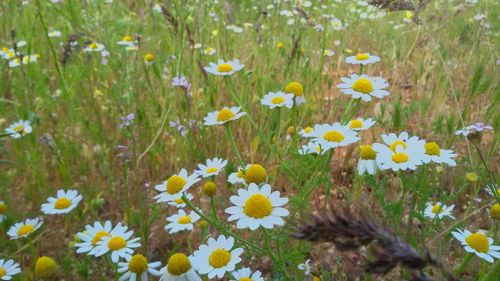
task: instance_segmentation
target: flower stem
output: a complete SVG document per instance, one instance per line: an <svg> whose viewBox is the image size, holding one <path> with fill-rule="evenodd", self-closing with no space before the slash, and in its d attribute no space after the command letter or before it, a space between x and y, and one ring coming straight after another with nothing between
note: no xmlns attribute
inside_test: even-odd
<svg viewBox="0 0 500 281"><path fill-rule="evenodd" d="M225 125L226 129L226 132L230 140L231 144L237 155L238 159L240 162L242 168L244 168L245 167L243 159L236 145L233 134L232 133L231 128L229 124L227 124Z"/></svg>

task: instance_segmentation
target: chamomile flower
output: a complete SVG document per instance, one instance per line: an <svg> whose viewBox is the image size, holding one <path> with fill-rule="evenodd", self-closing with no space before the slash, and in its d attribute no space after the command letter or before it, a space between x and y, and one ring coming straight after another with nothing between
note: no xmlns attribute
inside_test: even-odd
<svg viewBox="0 0 500 281"><path fill-rule="evenodd" d="M391 169L394 171L412 169L410 170L415 170L417 166L422 165L422 158L425 152L424 141L415 136L408 139L408 134L404 132L398 137L394 134L386 135L382 135L383 140L387 143L391 143L389 146L377 143L373 144L373 148L377 153L377 160L382 170Z"/></svg>
<svg viewBox="0 0 500 281"><path fill-rule="evenodd" d="M121 40L117 42L118 45L125 46L130 46L135 45L135 43L134 39L130 36L128 35L124 35Z"/></svg>
<svg viewBox="0 0 500 281"><path fill-rule="evenodd" d="M470 231L466 230L463 231L457 228L456 231L453 231L452 234L457 240L461 242L462 246L464 246L465 251L472 253L485 260L493 264L494 259L500 259L500 246L493 245L493 239L487 236L481 232L471 233Z"/></svg>
<svg viewBox="0 0 500 281"><path fill-rule="evenodd" d="M435 142L428 142L424 144L425 152L422 156L422 162L426 164L432 161L432 162L439 163L444 163L449 165L450 166L456 166L456 162L451 158L453 158L457 156L452 150L447 150L440 148L438 144Z"/></svg>
<svg viewBox="0 0 500 281"><path fill-rule="evenodd" d="M346 77L341 78L342 83L337 85L337 88L340 88L342 93L348 95L352 95L353 98L357 99L361 98L362 100L367 102L372 100L372 97L382 98L390 94L388 91L383 89L388 88L388 83L384 79L380 77L371 77L367 75L362 75L352 74L350 78Z"/></svg>
<svg viewBox="0 0 500 281"><path fill-rule="evenodd" d="M311 141L306 144L301 146L301 147L298 151L298 153L301 155L314 154L319 154L321 155L327 152L328 150L323 149L321 145L322 144L317 143L313 141Z"/></svg>
<svg viewBox="0 0 500 281"><path fill-rule="evenodd" d="M162 192L154 197L158 203L165 202L173 201L182 197L182 194L190 188L194 184L200 181L200 178L198 178L198 174L194 173L188 176L188 173L184 168L179 173L171 176L165 181L161 184L155 186L156 190Z"/></svg>
<svg viewBox="0 0 500 281"><path fill-rule="evenodd" d="M215 54L216 53L216 49L211 47L208 47L202 50L202 54L211 56Z"/></svg>
<svg viewBox="0 0 500 281"><path fill-rule="evenodd" d="M43 221L39 218L30 219L28 218L23 222L19 222L15 224L11 227L10 228L7 233L10 237L10 239L16 239L23 238L27 237L40 228L43 223Z"/></svg>
<svg viewBox="0 0 500 281"><path fill-rule="evenodd" d="M294 81L287 84L284 90L285 93L294 94L295 98L294 99L295 104L299 105L305 103L304 89L302 85L298 82Z"/></svg>
<svg viewBox="0 0 500 281"><path fill-rule="evenodd" d="M151 53L146 53L148 54L144 55L144 63L147 65L151 65L154 61L154 55Z"/></svg>
<svg viewBox="0 0 500 281"><path fill-rule="evenodd" d="M357 65L356 64L366 65L375 63L379 61L380 61L380 57L366 53L360 53L356 55L348 57L345 59L346 63Z"/></svg>
<svg viewBox="0 0 500 281"><path fill-rule="evenodd" d="M178 208L182 208L186 207L186 204L182 198L180 198L170 201L167 202L168 205L174 206ZM193 195L190 193L185 192L184 195L185 195L187 199L191 201L193 199Z"/></svg>
<svg viewBox="0 0 500 281"><path fill-rule="evenodd" d="M212 159L207 159L206 164L198 164L198 168L199 169L194 172L196 173L202 177L205 178L217 175L224 169L227 164L227 160L225 160L221 158L214 158Z"/></svg>
<svg viewBox="0 0 500 281"><path fill-rule="evenodd" d="M198 273L203 274L207 274L209 279L216 277L221 278L226 274L224 273L234 271L236 265L242 261L240 257L243 252L243 248L234 248L234 238L229 236L227 239L224 235L220 235L216 240L213 238L209 238L206 245L202 245L193 253L193 257L191 260Z"/></svg>
<svg viewBox="0 0 500 281"><path fill-rule="evenodd" d="M88 253L88 255L95 255L96 249L97 244L101 241L103 237L107 236L109 237L112 230L113 229L111 221L107 221L103 224L97 221L92 225L89 224L85 226L85 231L77 233L76 235L80 241L75 244L76 249L76 253L80 254L81 253Z"/></svg>
<svg viewBox="0 0 500 281"><path fill-rule="evenodd" d="M237 228L240 229L250 228L251 230L255 230L261 226L268 229L272 229L274 225L284 226L284 220L281 218L289 215L289 211L281 206L285 205L289 199L281 197L278 191L271 192L271 186L268 184L264 184L260 187L254 183L250 183L247 189L238 189L238 195L230 196L230 201L235 205L228 208L224 211L229 214L228 221L232 221L237 220Z"/></svg>
<svg viewBox="0 0 500 281"><path fill-rule="evenodd" d="M436 218L441 219L445 217L450 217L448 218L454 219L453 213L452 213L454 206L455 205L447 206L439 202L437 202L434 204L430 202L426 202L426 207L424 211L424 216L428 218L432 219Z"/></svg>
<svg viewBox="0 0 500 281"><path fill-rule="evenodd" d="M262 277L262 273L258 270L252 273L251 269L249 268L243 268L236 271L232 272L232 275L234 279L231 279L231 281L264 281L264 278Z"/></svg>
<svg viewBox="0 0 500 281"><path fill-rule="evenodd" d="M372 127L376 122L376 121L371 118L365 119L361 118L357 118L350 121L348 125L351 130L359 131L363 131L368 129Z"/></svg>
<svg viewBox="0 0 500 281"><path fill-rule="evenodd" d="M62 33L61 32L56 30L51 30L53 31L48 32L48 37L52 38L56 38L61 37Z"/></svg>
<svg viewBox="0 0 500 281"><path fill-rule="evenodd" d="M311 132L312 134L313 128L308 126L308 127L303 128L300 132L299 130L299 135L303 137L310 137Z"/></svg>
<svg viewBox="0 0 500 281"><path fill-rule="evenodd" d="M308 276L311 274L311 268L312 270L310 263L310 259L307 259L304 264L299 264L297 268L302 271L304 271L304 273L307 277Z"/></svg>
<svg viewBox="0 0 500 281"><path fill-rule="evenodd" d="M120 258L127 258L131 257L134 251L133 249L140 247L139 238L131 238L134 233L132 230L128 232L128 227L123 225L119 222L111 231L108 236L102 236L100 241L96 244L94 256L101 256L109 252L111 253L111 259L113 263L117 263Z"/></svg>
<svg viewBox="0 0 500 281"><path fill-rule="evenodd" d="M174 253L169 259L167 265L160 270L161 277L159 281L199 281L203 280L200 277L192 267L193 261L193 257L189 255L189 257L182 253Z"/></svg>
<svg viewBox="0 0 500 281"><path fill-rule="evenodd" d="M76 208L79 203L82 199L82 195L81 195L75 190L71 190L65 191L61 189L57 191L57 197L48 197L48 203L42 204L41 209L42 212L47 215L61 214L65 214L71 212L75 208Z"/></svg>
<svg viewBox="0 0 500 281"><path fill-rule="evenodd" d="M247 114L244 112L240 112L241 108L239 107L225 107L220 110L209 112L205 118L204 116L204 123L206 126L221 125L234 120L238 119Z"/></svg>
<svg viewBox="0 0 500 281"><path fill-rule="evenodd" d="M193 229L193 224L199 220L200 216L194 212L192 210L190 214L187 214L184 210L180 209L178 213L166 218L166 219L168 223L165 227L165 230L169 231L170 234L176 233L180 231L187 230L192 231Z"/></svg>
<svg viewBox="0 0 500 281"><path fill-rule="evenodd" d="M333 18L331 21L332 28L337 31L342 30L343 26L342 22L341 20L337 18Z"/></svg>
<svg viewBox="0 0 500 281"><path fill-rule="evenodd" d="M327 150L341 146L346 146L355 142L358 142L359 138L356 131L351 130L347 127L340 124L337 122L333 124L316 124L313 131L310 135L313 139L313 141L321 145L322 149Z"/></svg>
<svg viewBox="0 0 500 281"><path fill-rule="evenodd" d="M94 41L86 45L84 49L82 50L85 52L100 52L104 50L105 48L106 47L102 44Z"/></svg>
<svg viewBox="0 0 500 281"><path fill-rule="evenodd" d="M225 76L234 74L236 72L240 71L244 66L244 65L240 63L240 61L236 59L234 60L225 62L224 60L219 59L217 63L218 64L212 63L210 63L208 67L204 67L204 70L209 73L216 75Z"/></svg>
<svg viewBox="0 0 500 281"><path fill-rule="evenodd" d="M228 182L234 185L235 184L245 184L245 175L241 167L239 167L237 172L235 172L231 173L228 177Z"/></svg>
<svg viewBox="0 0 500 281"><path fill-rule="evenodd" d="M292 108L293 104L294 94L286 94L283 92L279 91L275 93L274 92L270 92L261 99L261 104L267 106L271 109L278 107L283 107Z"/></svg>
<svg viewBox="0 0 500 281"><path fill-rule="evenodd" d="M5 202L0 200L0 222L1 224L4 220L6 216L5 215L6 212L8 207L6 203Z"/></svg>
<svg viewBox="0 0 500 281"><path fill-rule="evenodd" d="M330 57L334 55L336 53L332 50L330 49L326 49L322 52L323 56Z"/></svg>
<svg viewBox="0 0 500 281"><path fill-rule="evenodd" d="M377 155L377 152L373 149L371 145L361 145L360 148L360 158L358 162L357 171L358 169L358 174L361 175L365 173L365 172L373 176L379 167L379 166L376 159Z"/></svg>
<svg viewBox="0 0 500 281"><path fill-rule="evenodd" d="M18 263L14 262L14 260L12 260L0 259L0 280L11 280L14 275L16 275L21 272L21 269Z"/></svg>
<svg viewBox="0 0 500 281"><path fill-rule="evenodd" d="M118 262L118 273L124 273L119 279L119 281L127 281L125 280L133 281L138 280L145 281L149 280L148 278L148 274L155 276L160 276L161 272L156 269L161 266L161 262L154 262L150 263L144 255L140 254L136 254L132 256L128 256L125 258L126 262Z"/></svg>
<svg viewBox="0 0 500 281"><path fill-rule="evenodd" d="M23 136L32 132L32 129L30 121L26 120L20 120L12 124L7 128L5 130L6 133L10 134L10 138L16 139L20 138Z"/></svg>

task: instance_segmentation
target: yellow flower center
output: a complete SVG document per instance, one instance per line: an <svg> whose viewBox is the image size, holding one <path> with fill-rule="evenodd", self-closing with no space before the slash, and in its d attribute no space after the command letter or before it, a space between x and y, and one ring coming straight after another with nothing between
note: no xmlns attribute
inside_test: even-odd
<svg viewBox="0 0 500 281"><path fill-rule="evenodd" d="M125 247L126 245L126 240L121 237L117 236L112 238L111 238L108 243L108 248L112 250L113 251L119 250Z"/></svg>
<svg viewBox="0 0 500 281"><path fill-rule="evenodd" d="M440 213L442 208L441 208L440 204L435 204L432 208L431 212L435 214L439 214Z"/></svg>
<svg viewBox="0 0 500 281"><path fill-rule="evenodd" d="M166 192L172 195L177 193L180 192L186 183L186 180L183 178L177 175L173 175L168 179L166 185L167 185Z"/></svg>
<svg viewBox="0 0 500 281"><path fill-rule="evenodd" d="M140 254L137 254L133 256L129 262L128 267L130 271L136 273L136 274L140 274L144 272L148 269L148 260L144 256Z"/></svg>
<svg viewBox="0 0 500 281"><path fill-rule="evenodd" d="M251 281L253 280L249 277L243 277L238 280L240 281Z"/></svg>
<svg viewBox="0 0 500 281"><path fill-rule="evenodd" d="M216 119L219 122L223 122L231 120L235 115L231 110L227 108L224 108L218 112Z"/></svg>
<svg viewBox="0 0 500 281"><path fill-rule="evenodd" d="M401 146L405 149L407 148L407 146L405 142L400 140L397 140L390 145L390 149L394 152L396 152L396 147L400 145Z"/></svg>
<svg viewBox="0 0 500 281"><path fill-rule="evenodd" d="M46 256L41 256L43 257L38 258L35 264L35 275L39 278L45 278L49 277L55 273L56 267L57 265L55 261L51 258Z"/></svg>
<svg viewBox="0 0 500 281"><path fill-rule="evenodd" d="M245 178L245 182L248 184L252 183L259 184L260 184L266 181L267 177L267 173L264 167L258 164L251 164L246 171L244 176Z"/></svg>
<svg viewBox="0 0 500 281"><path fill-rule="evenodd" d="M227 63L223 63L223 64L218 65L217 71L221 73L227 73L233 71L233 69L234 69L232 65Z"/></svg>
<svg viewBox="0 0 500 281"><path fill-rule="evenodd" d="M129 42L133 41L132 37L127 35L122 37L122 41Z"/></svg>
<svg viewBox="0 0 500 281"><path fill-rule="evenodd" d="M371 145L361 145L360 147L361 153L360 151L360 156L362 160L372 160L376 158L377 152L372 149Z"/></svg>
<svg viewBox="0 0 500 281"><path fill-rule="evenodd" d="M14 131L19 132L23 132L24 130L24 125L22 124L20 125L19 125L15 127L14 126Z"/></svg>
<svg viewBox="0 0 500 281"><path fill-rule="evenodd" d="M367 60L369 57L370 56L366 53L359 53L361 54L357 54L355 58L356 58L356 60L360 61Z"/></svg>
<svg viewBox="0 0 500 281"><path fill-rule="evenodd" d="M177 204L183 204L184 202L182 198L177 198L179 199L175 199L174 202Z"/></svg>
<svg viewBox="0 0 500 281"><path fill-rule="evenodd" d="M344 140L344 136L341 132L332 130L331 131L327 131L323 136L324 139L330 142L340 142Z"/></svg>
<svg viewBox="0 0 500 281"><path fill-rule="evenodd" d="M213 196L215 195L217 190L216 185L215 183L211 181L207 181L203 186L203 193L208 196Z"/></svg>
<svg viewBox="0 0 500 281"><path fill-rule="evenodd" d="M493 219L498 220L500 220L500 204L498 203L497 203L493 205L490 210L490 215Z"/></svg>
<svg viewBox="0 0 500 281"><path fill-rule="evenodd" d="M286 100L282 97L275 97L271 99L271 102L274 104L280 104L284 102Z"/></svg>
<svg viewBox="0 0 500 281"><path fill-rule="evenodd" d="M225 249L215 249L217 250L213 251L209 257L209 264L214 268L220 268L228 264L231 258L231 256L230 252Z"/></svg>
<svg viewBox="0 0 500 281"><path fill-rule="evenodd" d="M218 171L218 169L214 167L211 167L207 169L206 172L209 173L213 173Z"/></svg>
<svg viewBox="0 0 500 281"><path fill-rule="evenodd" d="M335 27L339 27L339 21L338 23L337 21L333 23L334 28Z"/></svg>
<svg viewBox="0 0 500 281"><path fill-rule="evenodd" d="M191 223L191 217L189 216L184 216L180 218L179 217L178 222L180 224L187 224Z"/></svg>
<svg viewBox="0 0 500 281"><path fill-rule="evenodd" d="M54 204L54 208L59 210L61 209L65 209L72 205L71 204L72 202L68 199L64 197L62 197L58 199L57 200Z"/></svg>
<svg viewBox="0 0 500 281"><path fill-rule="evenodd" d="M97 49L98 46L97 45L95 42L92 42L91 45L90 43L88 47L91 49Z"/></svg>
<svg viewBox="0 0 500 281"><path fill-rule="evenodd" d="M238 178L245 178L245 175L243 171L242 170L238 170L237 175Z"/></svg>
<svg viewBox="0 0 500 281"><path fill-rule="evenodd" d="M470 182L476 182L478 179L478 175L476 173L472 172L468 173L466 175L466 180Z"/></svg>
<svg viewBox="0 0 500 281"><path fill-rule="evenodd" d="M263 195L261 194L255 194L251 196L246 200L246 201L243 208L244 213L250 217L255 218L262 218L270 215L272 211L272 205L269 199Z"/></svg>
<svg viewBox="0 0 500 281"><path fill-rule="evenodd" d="M440 156L440 148L437 143L433 142L430 142L425 144L425 153L428 155L433 155Z"/></svg>
<svg viewBox="0 0 500 281"><path fill-rule="evenodd" d="M277 48L280 49L284 47L284 44L282 42L278 42L277 44Z"/></svg>
<svg viewBox="0 0 500 281"><path fill-rule="evenodd" d="M292 93L296 96L302 96L304 91L303 87L300 83L296 82L291 82L286 85L285 90L286 93Z"/></svg>
<svg viewBox="0 0 500 281"><path fill-rule="evenodd" d="M4 214L5 213L7 209L7 205L5 203L1 202L0 203L0 214Z"/></svg>
<svg viewBox="0 0 500 281"><path fill-rule="evenodd" d="M409 158L408 154L407 154L403 152L398 152L400 153L394 153L392 157L392 160L397 163L402 163L407 162Z"/></svg>
<svg viewBox="0 0 500 281"><path fill-rule="evenodd" d="M150 53L149 53L144 56L144 60L148 62L152 62L154 59L154 55Z"/></svg>
<svg viewBox="0 0 500 281"><path fill-rule="evenodd" d="M359 129L363 127L363 122L361 120L357 119L353 120L352 120L350 124L350 129Z"/></svg>
<svg viewBox="0 0 500 281"><path fill-rule="evenodd" d="M176 253L169 258L167 266L168 271L171 275L178 276L183 274L187 272L191 269L191 265L190 261L187 256L181 253Z"/></svg>
<svg viewBox="0 0 500 281"><path fill-rule="evenodd" d="M304 128L304 130L305 133L309 133L313 130L312 129L311 127L308 127Z"/></svg>
<svg viewBox="0 0 500 281"><path fill-rule="evenodd" d="M6 275L6 270L2 267L0 267L0 278Z"/></svg>
<svg viewBox="0 0 500 281"><path fill-rule="evenodd" d="M102 238L106 236L110 236L108 232L104 231L100 231L96 233L92 239L92 242L91 242L93 246L96 246L98 242L102 240Z"/></svg>
<svg viewBox="0 0 500 281"><path fill-rule="evenodd" d="M465 240L468 245L475 250L482 253L487 253L489 249L489 242L486 236L480 232L476 232L468 236Z"/></svg>
<svg viewBox="0 0 500 281"><path fill-rule="evenodd" d="M34 231L34 226L29 224L26 224L22 226L18 229L18 236L24 236L29 234Z"/></svg>
<svg viewBox="0 0 500 281"><path fill-rule="evenodd" d="M369 79L363 78L361 78L354 82L353 86L352 84L352 89L358 92L360 92L364 94L367 94L372 92L374 88L372 83Z"/></svg>

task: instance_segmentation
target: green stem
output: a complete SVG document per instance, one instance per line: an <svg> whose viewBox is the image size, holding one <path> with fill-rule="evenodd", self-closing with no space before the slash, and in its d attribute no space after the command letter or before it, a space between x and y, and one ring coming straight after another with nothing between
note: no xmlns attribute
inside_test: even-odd
<svg viewBox="0 0 500 281"><path fill-rule="evenodd" d="M243 159L237 147L235 142L234 137L231 130L230 124L226 124L226 131L227 135L230 140L231 144L232 145L234 150L236 153L241 166L243 168L245 167Z"/></svg>
<svg viewBox="0 0 500 281"><path fill-rule="evenodd" d="M500 276L500 262L498 259L492 268L491 268L485 276L480 279L480 281L493 281L497 280L498 276Z"/></svg>
<svg viewBox="0 0 500 281"><path fill-rule="evenodd" d="M454 271L455 275L457 275L458 276L467 266L470 262L474 256L475 255L471 253L467 253L465 257L462 261L457 267Z"/></svg>

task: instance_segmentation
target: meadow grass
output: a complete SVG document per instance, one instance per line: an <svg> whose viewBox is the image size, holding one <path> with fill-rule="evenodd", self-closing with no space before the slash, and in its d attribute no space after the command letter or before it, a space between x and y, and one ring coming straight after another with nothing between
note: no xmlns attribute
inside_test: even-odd
<svg viewBox="0 0 500 281"><path fill-rule="evenodd" d="M360 264L373 254L371 246L345 253L330 243L313 243L292 238L298 226L310 221L310 213L326 213L328 208L347 206L384 226L423 255L426 249L458 280L499 280L500 262L491 263L466 251L451 233L457 229L481 230L498 245L499 222L497 180L498 164L499 36L500 7L496 1L430 1L417 18L413 11L388 11L353 1L295 1L90 1L66 0L62 3L40 0L0 2L2 55L13 52L14 56L3 59L0 68L0 126L2 130L18 120L29 120L34 131L14 140L8 132L0 137L0 197L7 209L0 208L0 259L13 259L23 270L11 280L39 280L45 276L34 266L40 256L50 256L58 265L44 277L51 280L117 280L122 275L108 253L102 257L76 253L75 244L81 242L77 234L96 221L122 222L139 237L141 246L134 251L165 265L174 253L192 254L211 237L234 237L236 246L245 250L236 269L247 267L261 271L266 280L410 280L412 269L402 267L385 274L367 273ZM228 176L249 164L260 164L266 169L266 182L288 200L283 226L253 230L237 228L225 209L234 205L230 199L245 185L228 183ZM381 134L407 132L457 153L456 166L433 163L419 165L416 170L379 171L374 175L359 175L360 145L383 143ZM191 174L202 163L216 156L228 160L220 174L201 179L189 189L194 199L184 198L186 212L198 212L203 223L194 223L194 230L168 234L165 218L177 213L176 207L154 201L159 192L153 188L184 168ZM334 148L322 154L298 154L298 149L309 140L298 134L301 129L319 124L338 122L345 127L356 117L373 118L377 124L359 134L360 140L349 146ZM365 102L340 93L341 78L361 73L386 79L388 96ZM65 215L46 215L39 208L60 189L75 189L84 197L75 209ZM292 80L303 85L305 104L270 109L260 103L267 93L283 91ZM209 127L203 123L207 113L237 105L246 115L222 125ZM23 239L12 239L7 233L16 222L42 216L42 227ZM213 75L203 69L218 60L239 59L244 67L230 76ZM429 219L423 214L428 202L454 206L453 218ZM379 62L361 67L346 63L346 58L364 52L381 57ZM454 132L476 122L492 125L493 130L473 131L467 138ZM131 51L117 43L127 35L133 38ZM419 268L435 280L444 280L441 272ZM105 45L104 51L84 52L93 42ZM312 274L297 268L310 258ZM202 189L208 180L215 182L215 193ZM187 81L178 86L171 85L173 78L183 76ZM38 54L35 62L22 63L29 54ZM330 23L336 17L344 25L338 30ZM18 58L22 64L15 68L8 64ZM62 32L60 37L48 36L54 30ZM209 47L217 51L212 55L205 54ZM332 50L334 54L326 57L325 50ZM233 281L230 271L224 277Z"/></svg>

